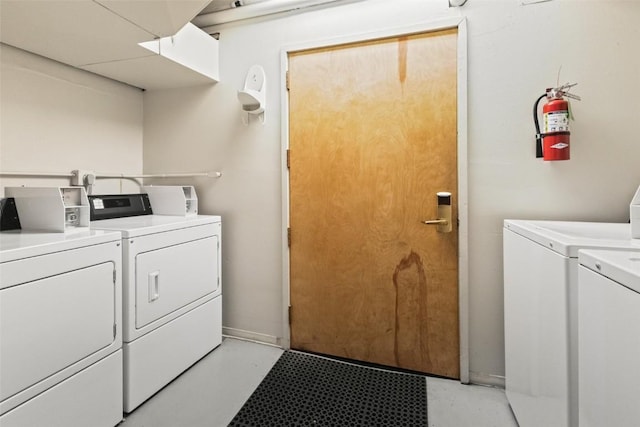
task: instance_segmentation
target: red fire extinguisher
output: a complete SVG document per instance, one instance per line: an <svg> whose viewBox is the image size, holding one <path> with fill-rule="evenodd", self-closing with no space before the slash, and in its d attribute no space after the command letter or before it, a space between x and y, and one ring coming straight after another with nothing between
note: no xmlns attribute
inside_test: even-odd
<svg viewBox="0 0 640 427"><path fill-rule="evenodd" d="M570 136L569 121L571 117L569 103L564 97L580 100L579 96L568 93L569 89L577 84L567 84L556 88L550 88L546 90L546 93L539 97L534 104L534 121L536 129L536 157L542 157L545 161L564 160L570 160ZM540 101L546 97L547 101L543 107L543 132L540 132L540 128L538 120L538 106Z"/></svg>

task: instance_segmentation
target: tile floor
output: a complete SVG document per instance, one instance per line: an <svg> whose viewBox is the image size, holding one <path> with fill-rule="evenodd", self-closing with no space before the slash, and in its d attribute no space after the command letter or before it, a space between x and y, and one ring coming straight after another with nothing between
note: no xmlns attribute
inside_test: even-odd
<svg viewBox="0 0 640 427"><path fill-rule="evenodd" d="M126 417L119 427L223 427L228 424L280 356L282 349L225 337L221 346L216 349ZM428 377L427 386L429 427L517 427L502 389L471 385L463 385L456 381Z"/></svg>

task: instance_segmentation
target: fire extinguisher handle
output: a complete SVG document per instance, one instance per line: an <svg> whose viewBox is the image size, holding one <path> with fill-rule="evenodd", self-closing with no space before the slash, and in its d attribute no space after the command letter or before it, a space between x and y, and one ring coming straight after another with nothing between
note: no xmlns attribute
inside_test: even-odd
<svg viewBox="0 0 640 427"><path fill-rule="evenodd" d="M547 96L552 99L553 98L559 98L566 97L580 101L582 99L578 96L570 93L567 91L578 84L577 83L569 84L571 83L566 83L561 86L556 88L547 89Z"/></svg>
<svg viewBox="0 0 640 427"><path fill-rule="evenodd" d="M564 92L563 95L569 98L580 101L581 99L581 97L577 95L566 92Z"/></svg>

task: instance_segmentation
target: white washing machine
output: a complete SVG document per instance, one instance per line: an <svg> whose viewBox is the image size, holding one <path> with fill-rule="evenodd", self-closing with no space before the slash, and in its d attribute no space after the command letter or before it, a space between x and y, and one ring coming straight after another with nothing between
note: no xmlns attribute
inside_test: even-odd
<svg viewBox="0 0 640 427"><path fill-rule="evenodd" d="M123 295L124 411L129 413L222 342L221 251L221 220L219 216L205 216L199 215L171 216L150 214L147 194L90 196L92 221L91 228L122 232L123 255Z"/></svg>
<svg viewBox="0 0 640 427"><path fill-rule="evenodd" d="M48 233L17 230L0 232L0 426L7 427L57 426L64 427L112 427L122 420L122 384L121 241L119 233L90 230L75 233Z"/></svg>
<svg viewBox="0 0 640 427"><path fill-rule="evenodd" d="M505 374L506 395L520 427L578 427L578 314L577 310L578 294L578 250L585 248L629 249L633 247L629 224L547 221L505 220L503 237L504 271Z"/></svg>
<svg viewBox="0 0 640 427"><path fill-rule="evenodd" d="M634 427L640 425L640 371L637 366L640 359L640 239L637 251L580 251L579 284L579 422L581 427L599 427L603 426Z"/></svg>

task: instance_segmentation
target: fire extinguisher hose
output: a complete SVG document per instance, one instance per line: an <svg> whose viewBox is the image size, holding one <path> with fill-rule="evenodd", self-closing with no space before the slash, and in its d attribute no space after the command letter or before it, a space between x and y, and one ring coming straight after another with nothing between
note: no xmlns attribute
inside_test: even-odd
<svg viewBox="0 0 640 427"><path fill-rule="evenodd" d="M536 133L536 158L543 158L543 146L542 142L543 136L540 131L539 121L538 116L538 107L541 100L547 96L546 92L538 98L534 104L533 109L533 115Z"/></svg>

